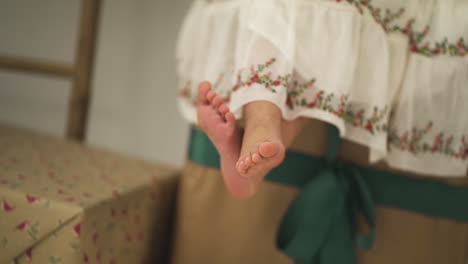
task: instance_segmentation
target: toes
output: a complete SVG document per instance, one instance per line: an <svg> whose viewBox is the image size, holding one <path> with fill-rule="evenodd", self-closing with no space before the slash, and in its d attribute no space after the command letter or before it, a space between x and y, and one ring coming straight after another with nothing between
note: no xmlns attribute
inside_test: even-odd
<svg viewBox="0 0 468 264"><path fill-rule="evenodd" d="M247 168L248 168L253 165L250 153L249 153L245 159L244 158L244 163Z"/></svg>
<svg viewBox="0 0 468 264"><path fill-rule="evenodd" d="M252 154L252 161L255 163L257 163L261 161L262 159L261 155L258 153L256 152Z"/></svg>
<svg viewBox="0 0 468 264"><path fill-rule="evenodd" d="M211 102L212 100L216 95L212 90L209 90L209 91L206 95L207 100Z"/></svg>
<svg viewBox="0 0 468 264"><path fill-rule="evenodd" d="M252 161L252 158L250 154L250 152L249 154L242 158L236 163L236 167L239 173L242 175L246 174L251 167L256 164Z"/></svg>
<svg viewBox="0 0 468 264"><path fill-rule="evenodd" d="M229 113L229 109L226 104L222 103L224 104L221 104L218 108L218 112L223 115L225 115L228 111Z"/></svg>
<svg viewBox="0 0 468 264"><path fill-rule="evenodd" d="M208 101L207 97L207 93L211 90L211 85L208 81L204 81L199 84L198 91L198 97L200 102L206 104Z"/></svg>
<svg viewBox="0 0 468 264"><path fill-rule="evenodd" d="M246 168L243 160L240 160L237 165L237 169L239 173L244 173L246 172Z"/></svg>
<svg viewBox="0 0 468 264"><path fill-rule="evenodd" d="M275 155L279 152L280 147L278 143L274 142L267 141L262 143L261 143L258 148L258 151L261 156L266 158L271 157Z"/></svg>
<svg viewBox="0 0 468 264"><path fill-rule="evenodd" d="M225 117L225 119L229 125L231 125L235 126L235 117L233 113L231 112L227 112L224 117Z"/></svg>
<svg viewBox="0 0 468 264"><path fill-rule="evenodd" d="M218 108L222 103L222 99L217 95L216 94L212 100L211 99L211 104L214 108Z"/></svg>

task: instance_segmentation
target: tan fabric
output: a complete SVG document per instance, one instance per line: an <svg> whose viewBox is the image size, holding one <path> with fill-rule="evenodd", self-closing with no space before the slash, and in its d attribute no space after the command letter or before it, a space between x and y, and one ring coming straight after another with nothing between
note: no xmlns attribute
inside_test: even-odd
<svg viewBox="0 0 468 264"><path fill-rule="evenodd" d="M180 184L174 245L172 255L172 264L198 263L211 264L263 264L289 264L294 262L275 248L275 237L279 223L286 209L299 190L288 186L270 182L264 182L256 196L250 200L238 201L230 197L225 190L220 172L216 170L202 167L191 162L187 162ZM382 207L377 207L377 236L372 250L359 253L360 264L465 264L468 258L468 224L429 217L406 211ZM304 132L309 134L309 141L301 141L301 137L293 144L292 149L316 154L326 153L326 126L314 121ZM345 142L342 147L341 157L348 160L360 160L365 153L357 146L349 145ZM468 185L468 178L449 181L453 184ZM316 140L310 141L310 132L316 134Z"/></svg>
<svg viewBox="0 0 468 264"><path fill-rule="evenodd" d="M275 249L274 240L277 226L285 209L299 190L279 184L266 183L261 186L258 194L249 201L238 201L229 196L224 187L222 177L217 170L205 168L191 162L187 162L179 187L178 205L177 205L174 252L171 264L201 263L212 264L266 263L277 264L292 263L288 258Z"/></svg>
<svg viewBox="0 0 468 264"><path fill-rule="evenodd" d="M167 253L170 221L178 171L167 166L151 164L126 157L18 129L0 125L0 263L72 264L83 263L144 263L150 259L160 261Z"/></svg>

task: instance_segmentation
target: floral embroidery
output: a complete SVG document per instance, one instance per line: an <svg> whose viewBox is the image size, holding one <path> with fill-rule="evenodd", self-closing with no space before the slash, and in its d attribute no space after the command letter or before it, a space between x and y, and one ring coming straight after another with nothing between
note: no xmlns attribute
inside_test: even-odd
<svg viewBox="0 0 468 264"><path fill-rule="evenodd" d="M247 77L245 81L242 80L242 70L238 72L237 78L237 82L235 86L234 86L232 90L235 91L242 87L249 86L253 84L261 84L268 90L275 93L277 92L275 87L280 86L288 87L291 75L287 74L283 76L278 75L275 79L271 77L271 72L263 73L266 69L270 67L276 60L274 57L264 64L259 64L256 68L253 66L250 67L250 73L248 77Z"/></svg>
<svg viewBox="0 0 468 264"><path fill-rule="evenodd" d="M461 36L456 43L449 43L447 38L445 38L441 41L431 44L428 42L424 42L424 38L426 37L430 30L429 26L426 26L423 31L418 31L413 28L414 19L409 19L404 27L394 24L404 13L406 9L402 8L393 13L389 8L385 9L385 14L382 14L381 9L375 7L371 4L371 0L345 0L350 4L356 7L362 15L364 8L367 8L370 13L378 24L380 24L386 32L399 32L408 36L410 47L412 52L419 53L430 57L442 54L453 56L465 56L468 52L468 44L464 44L464 40ZM335 0L338 2L342 2L342 0Z"/></svg>
<svg viewBox="0 0 468 264"><path fill-rule="evenodd" d="M300 98L300 95L313 86L316 81L317 80L313 79L306 83L300 84L296 81L294 81L291 87L288 87L288 93L286 103L289 108L293 110L295 106L299 106L314 109L314 108L323 110L331 113L351 124L355 127L363 128L373 134L376 132L387 131L387 124L381 124L387 112L387 108L379 110L376 106L372 115L366 118L365 111L364 109L356 110L352 104L348 103L348 95L342 95L338 98L332 93L325 94L327 93L322 90L317 91L313 97L313 101L307 101L306 98Z"/></svg>
<svg viewBox="0 0 468 264"><path fill-rule="evenodd" d="M373 134L377 132L385 132L389 129L387 125L384 121L386 120L384 118L387 114L387 107L382 108L384 109L379 109L375 106L371 117L365 117L365 111L366 110L362 109L356 112L351 109L353 109L352 105L348 105L348 107L343 116L344 120L356 127L364 128L364 129Z"/></svg>
<svg viewBox="0 0 468 264"><path fill-rule="evenodd" d="M195 106L195 104L197 101L197 95L192 93L192 88L191 90L192 82L193 81L189 80L185 82L185 84L182 89L179 90L179 96L185 98Z"/></svg>
<svg viewBox="0 0 468 264"><path fill-rule="evenodd" d="M291 82L291 75L287 74L283 76L279 75L274 78L268 68L276 62L276 58L272 58L265 63L257 65L257 67L251 66L249 73L244 79L242 76L242 70L238 73L236 83L232 89L222 98L224 102L229 102L232 93L243 87L247 88L254 84L260 84L269 91L276 93L279 86L287 87L286 104L291 111L298 107L313 109L319 109L330 113L342 119L346 122L356 127L362 128L373 134L377 132L383 132L387 131L387 125L383 122L384 118L387 114L387 107L380 109L374 106L374 111L370 116L366 115L365 109L359 109L355 106L348 103L348 95L337 96L333 93L327 93L326 91L314 89L315 79L302 83L295 81ZM192 95L189 81L185 87L180 91L179 95L185 98L194 105L196 105L197 95ZM222 74L213 86L214 90L222 80ZM304 96L305 91L311 91L308 95ZM313 98L311 101L306 98Z"/></svg>
<svg viewBox="0 0 468 264"><path fill-rule="evenodd" d="M428 139L428 134L432 129L433 125L431 121L423 129L413 128L411 132L405 132L400 135L394 130L392 130L389 136L389 146L398 148L403 151L407 151L414 154L425 153L438 153L459 159L466 160L468 157L468 142L465 136L462 136L459 140L458 146L454 146L457 141L454 136L447 136L442 132L437 133L433 138L432 141Z"/></svg>
<svg viewBox="0 0 468 264"><path fill-rule="evenodd" d="M254 83L262 84L269 91L276 93L276 87L281 85L287 87L286 105L292 110L297 107L313 109L319 109L331 113L356 127L362 128L373 134L376 132L387 131L387 125L382 123L387 113L387 108L382 109L374 108L374 112L370 117L366 117L364 109L356 110L354 106L348 103L348 95L337 96L333 93L328 93L323 90L316 90L314 86L316 79L313 79L307 82L301 83L297 81L290 82L291 77L289 74L272 78L271 72L265 72L266 69L275 63L276 59L272 58L264 64L259 64L257 68L251 67L250 73L245 80L242 80L241 74L238 74L237 82L232 90L235 91L241 87L250 86ZM308 96L303 95L308 90L315 94L308 94ZM308 101L307 98L314 98Z"/></svg>

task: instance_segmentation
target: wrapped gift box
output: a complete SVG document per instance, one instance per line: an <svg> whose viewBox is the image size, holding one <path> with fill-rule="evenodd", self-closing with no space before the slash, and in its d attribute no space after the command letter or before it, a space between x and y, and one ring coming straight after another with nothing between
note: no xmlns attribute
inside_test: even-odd
<svg viewBox="0 0 468 264"><path fill-rule="evenodd" d="M159 263L168 250L168 239L178 172L170 167L152 164L119 155L23 130L0 125L0 263L64 263L68 264L81 263L104 263L108 264L131 263Z"/></svg>

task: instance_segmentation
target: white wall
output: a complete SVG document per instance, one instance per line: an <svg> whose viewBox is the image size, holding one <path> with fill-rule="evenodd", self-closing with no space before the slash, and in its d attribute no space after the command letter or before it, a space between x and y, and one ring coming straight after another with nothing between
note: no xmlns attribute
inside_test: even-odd
<svg viewBox="0 0 468 264"><path fill-rule="evenodd" d="M36 1L26 0L0 0L0 54L4 55L17 56L39 59L46 59L61 63L73 63L76 43L76 31L78 27L79 7L79 1L47 0ZM0 122L16 125L59 136L64 136L66 129L67 103L70 92L71 84L69 80L39 75L11 72L0 70Z"/></svg>
<svg viewBox="0 0 468 264"><path fill-rule="evenodd" d="M63 63L73 63L77 38L76 32L78 25L80 2L79 0L43 0L39 1L23 0L0 0L0 54L16 55L42 59L46 59Z"/></svg>
<svg viewBox="0 0 468 264"><path fill-rule="evenodd" d="M142 0L108 0L103 2L93 86L93 92L87 134L87 143L150 160L162 161L175 165L183 165L187 140L188 126L178 113L175 105L176 85L174 50L177 33L191 0L164 1ZM78 22L79 0L42 0L38 3L29 0L0 0L0 54L17 55L28 57L51 59L58 62L69 62L73 61ZM65 131L66 105L69 94L70 84L67 80L27 74L0 71L0 122L5 122L56 135L63 136Z"/></svg>
<svg viewBox="0 0 468 264"><path fill-rule="evenodd" d="M174 50L177 34L184 15L188 8L190 0L165 1L143 0L134 1L122 0L104 1L99 35L95 76L93 86L93 96L87 136L88 142L98 145L139 156L151 160L160 160L176 165L182 165L185 155L188 127L176 110L176 84Z"/></svg>
<svg viewBox="0 0 468 264"><path fill-rule="evenodd" d="M0 72L0 122L33 129L40 132L62 137L66 134L67 104L70 93L71 85L70 81L62 79L45 77L41 75L26 74L13 72Z"/></svg>

